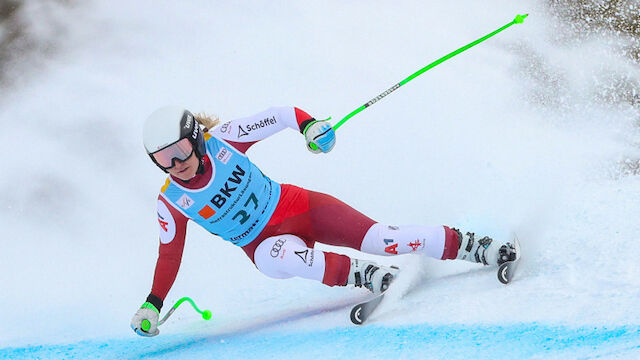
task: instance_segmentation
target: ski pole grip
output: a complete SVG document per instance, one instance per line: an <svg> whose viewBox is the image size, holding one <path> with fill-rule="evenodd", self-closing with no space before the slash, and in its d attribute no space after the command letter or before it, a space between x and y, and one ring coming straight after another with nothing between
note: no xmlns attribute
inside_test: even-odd
<svg viewBox="0 0 640 360"><path fill-rule="evenodd" d="M149 320L148 319L144 319L141 323L141 329L146 332L148 332L150 328L151 325Z"/></svg>

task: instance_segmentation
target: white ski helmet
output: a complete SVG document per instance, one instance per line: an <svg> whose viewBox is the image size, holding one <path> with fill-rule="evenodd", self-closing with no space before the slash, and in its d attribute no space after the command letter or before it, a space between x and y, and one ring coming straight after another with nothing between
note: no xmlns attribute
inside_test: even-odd
<svg viewBox="0 0 640 360"><path fill-rule="evenodd" d="M170 166L160 164L154 155L161 153L161 151L170 147L183 139L187 139L191 144L192 148L199 160L203 157L206 151L203 133L198 123L191 112L181 107L169 106L157 109L145 121L143 129L143 142L147 153L156 165L166 172L173 164L173 159L186 160L179 157L169 158Z"/></svg>

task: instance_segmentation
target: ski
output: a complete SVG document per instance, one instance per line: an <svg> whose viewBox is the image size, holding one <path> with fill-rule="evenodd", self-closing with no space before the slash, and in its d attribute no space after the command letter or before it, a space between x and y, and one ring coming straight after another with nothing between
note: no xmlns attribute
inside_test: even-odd
<svg viewBox="0 0 640 360"><path fill-rule="evenodd" d="M350 314L350 318L353 324L358 325L362 325L369 317L382 301L387 290L389 286L394 279L392 279L382 293L362 303L355 305L352 309ZM395 266L390 267L399 271L399 268Z"/></svg>
<svg viewBox="0 0 640 360"><path fill-rule="evenodd" d="M378 306L383 299L385 293L383 293L369 300L359 304L353 307L351 311L350 318L353 324L358 325L362 325L368 318L371 314Z"/></svg>
<svg viewBox="0 0 640 360"><path fill-rule="evenodd" d="M520 245L518 240L516 236L514 236L513 241L513 251L515 252L515 256L511 259L501 264L498 269L497 274L498 280L505 285L510 283L514 275L519 263L521 256Z"/></svg>
<svg viewBox="0 0 640 360"><path fill-rule="evenodd" d="M509 284L512 280L520 261L521 255L520 245L516 236L514 235L513 240L513 244L511 244L511 250L508 254L509 259L503 263L498 267L497 276L499 281L504 284ZM376 309L382 301L386 292L386 291L364 302L358 304L353 307L350 314L350 319L353 324L358 325L362 325Z"/></svg>

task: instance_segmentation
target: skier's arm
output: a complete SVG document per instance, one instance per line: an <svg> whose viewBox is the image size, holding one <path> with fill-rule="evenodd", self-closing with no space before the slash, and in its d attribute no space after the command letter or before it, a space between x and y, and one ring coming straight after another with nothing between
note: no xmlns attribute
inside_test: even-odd
<svg viewBox="0 0 640 360"><path fill-rule="evenodd" d="M158 199L157 213L160 230L159 256L157 261L152 289L145 302L134 315L131 321L131 327L139 336L155 336L159 334L158 325L159 314L166 296L175 280L180 264L185 241L187 218L160 195Z"/></svg>
<svg viewBox="0 0 640 360"><path fill-rule="evenodd" d="M158 220L160 228L160 239L158 259L156 265L152 288L147 301L153 304L159 310L161 310L162 304L167 294L175 281L181 262L185 242L186 232L186 228L188 219L161 196L158 197Z"/></svg>
<svg viewBox="0 0 640 360"><path fill-rule="evenodd" d="M213 135L228 142L240 151L244 153L254 144L286 128L290 128L303 133L306 127L311 123L316 122L314 118L304 111L295 107L273 107L264 111L248 117L232 120L221 125L210 131Z"/></svg>

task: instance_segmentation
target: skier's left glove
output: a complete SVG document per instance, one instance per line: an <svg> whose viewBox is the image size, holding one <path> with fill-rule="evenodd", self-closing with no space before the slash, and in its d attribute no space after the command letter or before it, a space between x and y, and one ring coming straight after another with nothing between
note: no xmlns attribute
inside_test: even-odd
<svg viewBox="0 0 640 360"><path fill-rule="evenodd" d="M314 120L306 126L303 132L306 140L307 149L313 153L328 153L334 146L336 141L334 129L333 129L327 120Z"/></svg>
<svg viewBox="0 0 640 360"><path fill-rule="evenodd" d="M141 336L150 337L155 336L159 334L158 323L159 315L159 311L154 305L149 302L145 302L137 312L136 312L131 321L131 327L137 334Z"/></svg>

